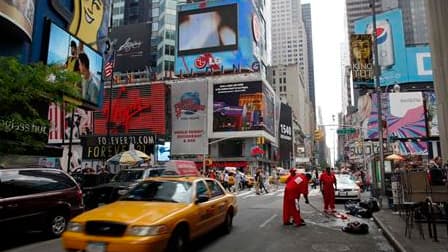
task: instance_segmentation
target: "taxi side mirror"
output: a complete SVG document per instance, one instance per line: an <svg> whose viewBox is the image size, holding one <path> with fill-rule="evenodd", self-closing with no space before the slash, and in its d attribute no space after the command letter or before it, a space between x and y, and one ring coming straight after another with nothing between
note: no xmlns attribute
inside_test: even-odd
<svg viewBox="0 0 448 252"><path fill-rule="evenodd" d="M209 200L209 197L205 195L199 195L196 200L195 202L196 204L205 202Z"/></svg>

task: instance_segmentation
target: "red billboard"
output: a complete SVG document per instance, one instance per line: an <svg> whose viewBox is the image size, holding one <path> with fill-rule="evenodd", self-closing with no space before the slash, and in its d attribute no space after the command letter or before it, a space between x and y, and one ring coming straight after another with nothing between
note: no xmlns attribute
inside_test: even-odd
<svg viewBox="0 0 448 252"><path fill-rule="evenodd" d="M164 136L166 132L166 84L160 83L147 83L134 85L114 87L112 94L112 102L110 107L109 102L110 88L105 87L103 110L94 113L94 123L95 121L94 132L97 135L107 135L107 125L110 111L110 134L144 134L151 133L160 136Z"/></svg>

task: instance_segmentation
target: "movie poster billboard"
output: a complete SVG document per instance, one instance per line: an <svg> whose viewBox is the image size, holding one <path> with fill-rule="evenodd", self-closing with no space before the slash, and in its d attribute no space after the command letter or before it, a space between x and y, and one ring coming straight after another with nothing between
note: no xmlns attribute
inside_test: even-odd
<svg viewBox="0 0 448 252"><path fill-rule="evenodd" d="M372 35L368 34L350 34L350 51L352 74L353 82L355 86L364 85L374 85L374 69L373 64L372 41Z"/></svg>
<svg viewBox="0 0 448 252"><path fill-rule="evenodd" d="M408 81L406 58L406 52L404 36L403 19L400 8L376 14L376 32L378 48L378 63L381 68L380 85L385 86L397 83L404 83ZM358 20L354 22L354 34L373 34L372 18L370 16Z"/></svg>
<svg viewBox="0 0 448 252"><path fill-rule="evenodd" d="M292 142L292 136L293 138L292 129L292 111L291 107L286 104L282 103L281 104L280 114L279 135L280 157L281 162L285 164L285 162L289 166L292 155L292 149L293 151Z"/></svg>
<svg viewBox="0 0 448 252"><path fill-rule="evenodd" d="M274 103L273 94L269 91L264 89L262 81L250 81L246 82L222 83L215 83L213 86L213 132L241 131L264 130L269 132L274 136Z"/></svg>
<svg viewBox="0 0 448 252"><path fill-rule="evenodd" d="M383 121L385 122L383 125L383 136L396 139L409 139L426 137L426 124L425 111L423 101L423 97L421 92L408 92L406 93L390 93L382 94ZM376 94L369 94L363 97L367 101L364 103L368 108L364 109L368 113L370 110L370 116L364 120L363 126L364 126L363 130L366 134L364 139L378 139L378 119L377 98Z"/></svg>
<svg viewBox="0 0 448 252"><path fill-rule="evenodd" d="M22 0L20 1L0 1L0 16L4 18L19 28L28 38L30 40L32 39L33 27L35 7L35 0Z"/></svg>
<svg viewBox="0 0 448 252"><path fill-rule="evenodd" d="M244 71L259 72L263 64L260 62L266 62L267 55L266 30L266 23L262 16L255 7L254 1L238 0L225 0L221 1L212 1L186 4L178 6L178 21L177 58L175 64L175 72L180 75L213 72ZM199 26L201 32L197 31Z"/></svg>
<svg viewBox="0 0 448 252"><path fill-rule="evenodd" d="M75 103L79 106L85 108L92 110L102 106L103 98L103 89L104 87L102 79L103 59L101 54L94 50L76 37L67 32L53 23L50 23L50 30L48 48L46 63L49 65L57 65L69 71L75 71L80 73L82 77L81 83L74 84L78 88L78 93L77 97L70 97L76 99Z"/></svg>
<svg viewBox="0 0 448 252"><path fill-rule="evenodd" d="M111 88L105 88L105 96L103 110L94 112L95 127L94 132L98 135L107 135L108 131L108 122L110 118L110 134L120 135L125 134L155 134L158 136L166 136L166 83L158 82L153 83L145 83L129 86L114 87L112 93L111 106L109 106L109 96L111 93Z"/></svg>
<svg viewBox="0 0 448 252"><path fill-rule="evenodd" d="M207 80L198 80L196 81L189 81L172 84L171 89L171 94L172 128L172 139L171 154L173 155L192 154L208 154L207 119L208 87L208 84Z"/></svg>
<svg viewBox="0 0 448 252"><path fill-rule="evenodd" d="M139 24L132 24L113 28L110 34L110 38L115 46L116 59L115 63L114 70L120 72L128 72L140 70L143 70L150 65L151 55L151 24L145 23L141 23Z"/></svg>

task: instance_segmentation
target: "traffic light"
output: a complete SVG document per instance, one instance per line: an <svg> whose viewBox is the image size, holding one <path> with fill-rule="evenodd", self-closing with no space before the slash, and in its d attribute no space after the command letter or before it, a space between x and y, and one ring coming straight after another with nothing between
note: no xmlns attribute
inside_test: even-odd
<svg viewBox="0 0 448 252"><path fill-rule="evenodd" d="M322 140L323 136L324 136L322 131L320 129L316 129L314 132L314 137L316 141L318 141Z"/></svg>
<svg viewBox="0 0 448 252"><path fill-rule="evenodd" d="M263 137L257 137L256 142L256 144L264 144L265 142L265 138Z"/></svg>
<svg viewBox="0 0 448 252"><path fill-rule="evenodd" d="M211 166L213 162L212 159L205 159L205 165L207 166Z"/></svg>

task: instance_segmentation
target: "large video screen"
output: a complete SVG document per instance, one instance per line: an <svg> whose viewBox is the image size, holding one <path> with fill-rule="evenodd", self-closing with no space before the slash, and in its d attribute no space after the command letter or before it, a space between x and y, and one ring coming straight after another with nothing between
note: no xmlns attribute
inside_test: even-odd
<svg viewBox="0 0 448 252"><path fill-rule="evenodd" d="M157 160L158 162L162 162L169 161L170 159L171 148L170 147L170 142L165 142L164 145L156 145L157 153Z"/></svg>
<svg viewBox="0 0 448 252"><path fill-rule="evenodd" d="M238 47L238 19L237 4L226 5L185 11L180 11L178 14L178 55L186 55L204 52L211 52L231 50L236 50Z"/></svg>
<svg viewBox="0 0 448 252"><path fill-rule="evenodd" d="M49 65L57 65L69 71L75 71L80 73L82 77L81 83L75 84L78 89L78 97L73 97L80 100L80 107L85 107L91 109L101 107L103 98L103 85L101 75L102 77L103 59L101 54L86 45L76 37L70 34L66 31L53 23L50 23L50 30L47 57L45 62Z"/></svg>

